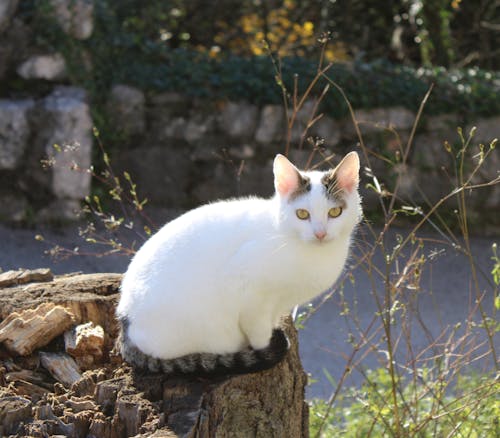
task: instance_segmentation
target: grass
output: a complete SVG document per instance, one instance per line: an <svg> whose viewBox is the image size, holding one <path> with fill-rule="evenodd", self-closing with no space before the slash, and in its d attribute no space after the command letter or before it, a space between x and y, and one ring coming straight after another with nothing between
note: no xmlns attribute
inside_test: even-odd
<svg viewBox="0 0 500 438"><path fill-rule="evenodd" d="M310 436L339 437L359 437L412 436L425 438L444 437L464 437L475 438L500 436L500 413L499 384L494 375L477 375L471 374L457 378L453 389L448 391L443 388L448 382L434 376L429 369L420 369L416 379L409 378L401 380L398 385L402 390L398 397L398 419L394 415L395 408L392 402L392 389L394 385L388 373L383 368L367 371L365 383L359 388L349 388L340 395L333 409L327 401L318 399L312 402L310 417Z"/></svg>

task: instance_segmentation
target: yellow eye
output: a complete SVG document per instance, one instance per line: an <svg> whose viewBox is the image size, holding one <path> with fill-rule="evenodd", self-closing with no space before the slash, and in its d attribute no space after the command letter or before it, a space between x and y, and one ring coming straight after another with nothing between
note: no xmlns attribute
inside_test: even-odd
<svg viewBox="0 0 500 438"><path fill-rule="evenodd" d="M309 219L310 215L308 211L304 209L297 209L296 212L297 217L302 220L306 220Z"/></svg>
<svg viewBox="0 0 500 438"><path fill-rule="evenodd" d="M339 216L342 212L342 207L331 207L328 212L328 216L331 218L335 218Z"/></svg>

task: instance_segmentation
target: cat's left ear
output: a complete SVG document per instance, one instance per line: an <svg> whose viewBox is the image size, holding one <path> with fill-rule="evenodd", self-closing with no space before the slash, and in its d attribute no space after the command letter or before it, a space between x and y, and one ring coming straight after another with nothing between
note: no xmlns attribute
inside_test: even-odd
<svg viewBox="0 0 500 438"><path fill-rule="evenodd" d="M281 196L285 196L297 190L300 184L301 176L299 170L283 155L277 154L274 160L273 167L275 191Z"/></svg>
<svg viewBox="0 0 500 438"><path fill-rule="evenodd" d="M360 164L359 157L357 153L353 151L347 154L337 166L334 171L338 186L349 193L358 188L359 182L359 176Z"/></svg>

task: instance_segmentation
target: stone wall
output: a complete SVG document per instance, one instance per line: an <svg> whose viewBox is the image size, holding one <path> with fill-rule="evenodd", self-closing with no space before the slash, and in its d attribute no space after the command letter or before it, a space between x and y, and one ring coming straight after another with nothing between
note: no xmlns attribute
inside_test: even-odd
<svg viewBox="0 0 500 438"><path fill-rule="evenodd" d="M274 155L284 151L287 133L284 109L278 105L255 106L244 102L210 101L188 98L180 92L148 94L125 84L115 84L107 98L107 120L116 141L106 146L117 174L126 169L137 183L139 194L158 206L185 208L219 198L252 194L267 196L273 192L271 166ZM37 90L19 97L12 93L0 100L0 220L14 221L62 219L73 219L81 201L91 192L91 176L86 170L99 156L93 149L91 106L85 89L67 86L65 60L61 53L44 53L30 44L34 37L15 16L17 0L9 0L0 6L0 76L14 72L25 90ZM374 173L380 182L391 188L398 173L404 175L399 191L403 198L415 203L434 202L450 191L451 184L446 174L454 176L452 159L443 146L445 140L452 144L458 142L457 126L464 124L457 114L449 114L421 119L406 166L385 164L384 156L393 159L409 137L417 114L403 107L358 110L356 116L367 146L373 152L369 174ZM315 103L309 100L298 114L291 132L291 157L301 167L310 159L311 149L306 137L321 138L324 156L333 155L334 164L348 150L360 150L354 126L350 119L338 120L323 115L303 136L304 130L314 115ZM86 39L92 34L92 2L87 0L51 0L56 18L69 38ZM500 204L500 184L473 193L469 198L474 211L498 211ZM469 122L465 128L477 126L474 143L487 143L500 136L500 117ZM498 149L474 179L479 184L497 177L500 164ZM377 200L371 191L363 188L366 208L376 208ZM363 176L363 185L374 181L370 176ZM312 163L320 161L320 155L316 154Z"/></svg>
<svg viewBox="0 0 500 438"><path fill-rule="evenodd" d="M191 99L177 93L166 93L146 96L140 90L117 84L111 91L108 106L109 116L121 140L119 146L109 151L116 172L128 171L138 186L140 194L153 205L186 208L218 198L254 194L266 196L272 193L271 161L276 153L283 152L286 141L285 116L282 106L269 105L261 108L242 102L213 102ZM37 219L71 218L83 198L90 193L90 174L81 170L70 169L76 164L84 170L91 165L93 145L91 112L83 89L55 86L50 94L40 99L0 100L0 177L3 182L0 192L0 215L7 220L23 220L30 211ZM379 181L390 186L399 172L404 174L399 192L405 198L421 204L426 197L433 203L450 191L450 184L443 169L453 176L451 155L444 149L444 141L458 142L458 116L449 114L425 119L416 135L407 166L388 166L383 160L372 157L372 169ZM398 142L407 142L416 115L403 107L358 111L357 116L366 144L375 153L394 157L399 147ZM337 121L325 116L308 131L307 136L324 138L323 155L333 155L333 164L348 150L359 150L353 124L350 120ZM300 150L301 135L310 117L307 108L298 114L296 127L292 131L292 159L301 167L310 159L311 147L306 139ZM499 185L475 192L471 197L471 205L496 210L500 204ZM500 118L477 120L475 142L489 143L498 133ZM499 157L496 150L477 177L477 183L495 178L500 168ZM364 189L365 203L368 207L376 207L376 198ZM313 159L313 165L322 159L318 152ZM365 176L364 183L372 182L371 177Z"/></svg>

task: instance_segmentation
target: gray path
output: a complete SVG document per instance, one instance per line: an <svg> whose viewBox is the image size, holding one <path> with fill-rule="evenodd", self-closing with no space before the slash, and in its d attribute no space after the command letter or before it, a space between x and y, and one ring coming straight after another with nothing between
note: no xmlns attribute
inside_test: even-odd
<svg viewBox="0 0 500 438"><path fill-rule="evenodd" d="M377 308L374 291L383 299L384 285L381 280L372 281L361 267L354 271L355 284L348 281L344 282L344 295L350 307L350 313L347 317L340 314L343 307L339 293L335 292L305 323L305 327L300 332L300 349L305 368L317 381L308 388L308 396L328 397L333 389L326 375L329 373L337 382L343 374L353 347L349 341L350 333L355 342L360 341L359 333L369 327ZM423 251L424 255L436 254L435 259L423 268L421 278L422 291L417 293L411 287L403 288L404 292L400 300L412 303L412 309L417 309L424 326L419 324L414 312L407 313L407 321L411 321L411 345L415 354L421 351L444 330L464 320L470 315L477 319L477 313L472 312L475 300L471 273L466 257L448 245L428 240ZM0 224L0 269L6 269L49 267L57 274L77 271L86 272L124 272L129 260L118 256L101 258L80 256L56 262L43 252L50 247L33 239L36 234L41 233L53 243L68 247L79 246L83 252L86 248L79 239L76 226L57 231L49 229L13 229ZM492 287L488 280L492 266L491 255L491 244L496 240L500 245L500 239L490 238L473 238L473 251L480 274L479 285L481 291L486 293L484 300L485 307L491 314L492 306ZM345 383L359 385L363 380L363 369L387 364L384 343L376 344L382 337L379 331L371 341L372 348L365 346L354 356L355 362L366 353L361 365L354 366ZM396 360L398 367L407 364L409 357L404 335L399 341ZM484 344L485 338L483 330L479 329L468 337L468 346ZM476 362L475 366L485 368L491 367L491 355ZM381 320L376 319L367 333L368 337L376 332ZM374 259L374 265L384 268L384 258L378 253ZM362 231L357 238L358 246L366 248ZM401 325L396 323L393 336L397 337L401 332ZM437 350L428 349L427 354L441 352L436 344ZM495 340L497 351L500 351L498 335ZM393 237L388 243L389 248L396 243ZM464 334L460 329L454 339ZM428 235L432 239L439 239L439 236ZM410 252L405 250L404 255L409 258ZM456 352L462 354L466 353L467 349ZM355 263L357 257L353 257L350 263ZM480 349L473 353L478 357ZM361 254L358 248L354 254ZM401 262L400 271L405 266ZM437 345L443 340L438 338Z"/></svg>

